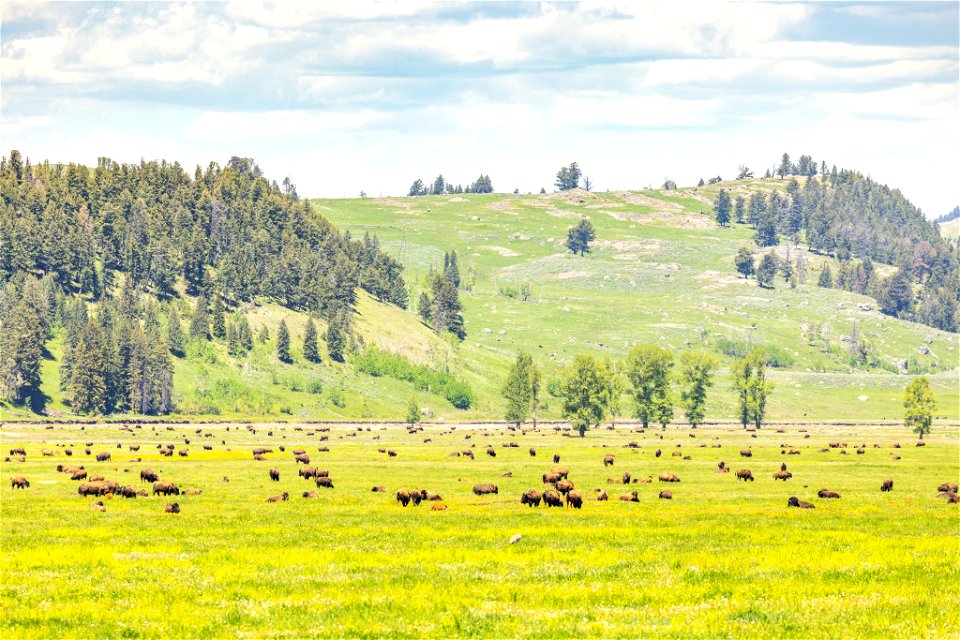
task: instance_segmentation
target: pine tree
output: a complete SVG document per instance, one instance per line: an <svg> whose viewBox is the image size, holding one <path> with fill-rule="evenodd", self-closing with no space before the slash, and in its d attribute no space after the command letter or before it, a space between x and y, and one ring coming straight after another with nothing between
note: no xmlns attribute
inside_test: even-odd
<svg viewBox="0 0 960 640"><path fill-rule="evenodd" d="M762 288L773 288L774 279L778 270L778 259L772 254L768 253L764 255L756 269L756 273L758 285Z"/></svg>
<svg viewBox="0 0 960 640"><path fill-rule="evenodd" d="M347 346L347 331L346 322L342 314L339 314L330 321L325 336L329 358L336 362L344 362L344 353Z"/></svg>
<svg viewBox="0 0 960 640"><path fill-rule="evenodd" d="M715 204L715 216L718 223L721 227L725 227L730 222L731 216L731 200L729 195L725 189L721 189Z"/></svg>
<svg viewBox="0 0 960 640"><path fill-rule="evenodd" d="M512 423L519 427L527 418L531 409L532 393L532 372L534 367L532 357L529 353L521 351L517 355L517 359L508 373L507 379L501 390L501 394L506 401L505 421Z"/></svg>
<svg viewBox="0 0 960 640"><path fill-rule="evenodd" d="M241 315L239 320L237 329L238 333L238 340L240 348L245 352L250 352L253 348L253 334L246 316Z"/></svg>
<svg viewBox="0 0 960 640"><path fill-rule="evenodd" d="M424 324L430 325L432 318L432 303L428 293L424 291L420 293L417 306L418 308L418 314Z"/></svg>
<svg viewBox="0 0 960 640"><path fill-rule="evenodd" d="M208 301L206 297L202 296L197 299L196 306L192 316L189 331L191 339L198 339L209 340L208 306Z"/></svg>
<svg viewBox="0 0 960 640"><path fill-rule="evenodd" d="M738 195L735 201L735 223L741 224L745 222L746 210L746 203L744 198L742 195Z"/></svg>
<svg viewBox="0 0 960 640"><path fill-rule="evenodd" d="M45 333L40 317L35 308L22 299L0 321L0 395L8 400L21 401L40 389L40 366Z"/></svg>
<svg viewBox="0 0 960 640"><path fill-rule="evenodd" d="M575 254L579 253L581 256L590 251L589 243L596 238L596 233L590 221L583 219L574 227L571 227L568 231L566 246Z"/></svg>
<svg viewBox="0 0 960 640"><path fill-rule="evenodd" d="M734 259L736 270L746 278L754 274L754 256L748 247L740 247Z"/></svg>
<svg viewBox="0 0 960 640"><path fill-rule="evenodd" d="M259 343L264 344L268 342L270 338L270 334L268 329L265 324L261 329L258 335L257 339Z"/></svg>
<svg viewBox="0 0 960 640"><path fill-rule="evenodd" d="M73 411L79 414L103 414L107 408L107 363L104 355L101 331L95 322L89 321L81 334L74 352L70 394Z"/></svg>
<svg viewBox="0 0 960 640"><path fill-rule="evenodd" d="M287 363L291 362L290 351L289 352L290 344L289 332L284 318L282 319L278 328L276 352L279 360L282 362Z"/></svg>
<svg viewBox="0 0 960 640"><path fill-rule="evenodd" d="M222 298L220 295L215 294L214 297L211 312L211 332L214 337L222 339L226 337L226 333L225 310Z"/></svg>
<svg viewBox="0 0 960 640"><path fill-rule="evenodd" d="M178 357L184 356L184 337L183 330L176 304L171 304L167 319L167 339L169 351Z"/></svg>
<svg viewBox="0 0 960 640"><path fill-rule="evenodd" d="M306 325L303 342L303 355L305 360L316 363L320 361L317 339L318 340L317 330L312 318L309 318Z"/></svg>
<svg viewBox="0 0 960 640"><path fill-rule="evenodd" d="M444 277L452 283L455 287L459 288L460 284L460 275L457 262L457 255L455 250L450 252L449 257L445 256L445 266Z"/></svg>
<svg viewBox="0 0 960 640"><path fill-rule="evenodd" d="M833 288L833 282L832 273L829 264L824 263L818 278L818 287L825 288Z"/></svg>

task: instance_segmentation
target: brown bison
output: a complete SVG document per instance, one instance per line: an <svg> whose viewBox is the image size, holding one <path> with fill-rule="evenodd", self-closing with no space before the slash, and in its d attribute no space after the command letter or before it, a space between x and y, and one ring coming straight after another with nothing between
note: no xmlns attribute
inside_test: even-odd
<svg viewBox="0 0 960 640"><path fill-rule="evenodd" d="M30 487L30 483L25 477L21 476L15 476L11 478L11 485L12 489L24 489Z"/></svg>
<svg viewBox="0 0 960 640"><path fill-rule="evenodd" d="M615 461L615 457L611 454L608 454L604 456L603 461L604 466L613 466Z"/></svg>
<svg viewBox="0 0 960 640"><path fill-rule="evenodd" d="M325 476L323 477L315 477L315 483L318 488L328 488L330 489L335 488L331 478Z"/></svg>
<svg viewBox="0 0 960 640"><path fill-rule="evenodd" d="M609 497L606 491L602 490L598 490L597 497L596 499L599 501L608 501Z"/></svg>
<svg viewBox="0 0 960 640"><path fill-rule="evenodd" d="M96 460L99 462L107 461L111 460L111 454L107 452L101 452L96 454Z"/></svg>
<svg viewBox="0 0 960 640"><path fill-rule="evenodd" d="M623 501L634 502L639 502L638 493L637 491L633 491L629 494L619 496L619 500Z"/></svg>
<svg viewBox="0 0 960 640"><path fill-rule="evenodd" d="M659 492L659 499L663 499L672 500L672 492L668 490L664 490Z"/></svg>
<svg viewBox="0 0 960 640"><path fill-rule="evenodd" d="M181 491L181 495L196 496L202 494L202 490L198 488L187 488Z"/></svg>
<svg viewBox="0 0 960 640"><path fill-rule="evenodd" d="M153 495L161 494L166 496L171 495L180 495L180 490L172 481L160 481L153 484Z"/></svg>
<svg viewBox="0 0 960 640"><path fill-rule="evenodd" d="M140 471L140 478L141 482L156 482L159 480L159 476L153 470L149 469L145 469Z"/></svg>
<svg viewBox="0 0 960 640"><path fill-rule="evenodd" d="M544 484L554 484L560 481L563 477L558 474L552 472L550 473L546 473L542 475L542 480Z"/></svg>
<svg viewBox="0 0 960 640"><path fill-rule="evenodd" d="M748 457L746 458L752 457L752 451L749 449L744 449L740 451L740 456L743 457Z"/></svg>
<svg viewBox="0 0 960 640"><path fill-rule="evenodd" d="M655 457L659 458L660 456L661 458L662 453L661 449L658 448L655 452Z"/></svg>
<svg viewBox="0 0 960 640"><path fill-rule="evenodd" d="M271 480L275 482L279 482L280 478L280 473L279 469L275 468L271 468L269 471L269 476Z"/></svg>
<svg viewBox="0 0 960 640"><path fill-rule="evenodd" d="M536 456L536 452L535 448L531 447L529 450L529 454L531 457L535 457Z"/></svg>
<svg viewBox="0 0 960 640"><path fill-rule="evenodd" d="M563 479L556 483L556 489L562 494L567 494L575 488L573 483L567 479Z"/></svg>
<svg viewBox="0 0 960 640"><path fill-rule="evenodd" d="M541 492L535 489L531 489L522 494L521 499L521 504L527 505L531 507L535 507L539 506L542 498Z"/></svg>
<svg viewBox="0 0 960 640"><path fill-rule="evenodd" d="M955 493L950 493L947 499L947 503L950 504L955 504L960 503L960 495L959 495Z"/></svg>
<svg viewBox="0 0 960 640"><path fill-rule="evenodd" d="M492 447L488 447L486 451L487 455L491 457L496 457L496 452L494 448Z"/></svg>
<svg viewBox="0 0 960 640"><path fill-rule="evenodd" d="M793 477L791 472L784 470L780 470L782 471L775 472L773 475L774 480L781 480L785 481Z"/></svg>
<svg viewBox="0 0 960 640"><path fill-rule="evenodd" d="M387 451L388 458L389 457L395 457L397 456L397 452L394 450L391 449Z"/></svg>
<svg viewBox="0 0 960 640"><path fill-rule="evenodd" d="M425 490L421 490L421 496L422 500L435 502L442 501L442 496L439 494Z"/></svg>
<svg viewBox="0 0 960 640"><path fill-rule="evenodd" d="M377 485L379 486L374 486L370 491L375 492L386 493L386 487L385 487L381 485Z"/></svg>
<svg viewBox="0 0 960 640"><path fill-rule="evenodd" d="M306 491L302 492L302 497L305 498L317 498L318 496L317 492L313 491Z"/></svg>
<svg viewBox="0 0 960 640"><path fill-rule="evenodd" d="M94 482L102 481L106 478L102 475L97 474L97 475L90 476L89 481Z"/></svg>
<svg viewBox="0 0 960 640"><path fill-rule="evenodd" d="M490 494L498 494L498 487L493 484L479 484L473 487L473 493L478 496Z"/></svg>
<svg viewBox="0 0 960 640"><path fill-rule="evenodd" d="M622 476L622 483L625 484L630 484L631 480L631 476L629 472L624 472Z"/></svg>
<svg viewBox="0 0 960 640"><path fill-rule="evenodd" d="M542 499L546 507L563 507L563 500L559 492L552 490L547 490L542 495Z"/></svg>
<svg viewBox="0 0 960 640"><path fill-rule="evenodd" d="M673 473L661 473L658 477L660 482L678 482L681 480Z"/></svg>
<svg viewBox="0 0 960 640"><path fill-rule="evenodd" d="M293 457L297 463L304 464L309 464L310 460L309 456L305 454L298 454Z"/></svg>
<svg viewBox="0 0 960 640"><path fill-rule="evenodd" d="M748 481L755 481L751 471L748 469L741 469L736 472L736 476L738 480Z"/></svg>
<svg viewBox="0 0 960 640"><path fill-rule="evenodd" d="M560 455L558 454L554 454L553 458L553 462L554 464L558 464L560 461Z"/></svg>
<svg viewBox="0 0 960 640"><path fill-rule="evenodd" d="M164 513L180 514L180 507L179 503L167 503L164 508Z"/></svg>
<svg viewBox="0 0 960 640"><path fill-rule="evenodd" d="M9 449L9 455L14 456L18 455L21 456L25 456L27 451L22 447L18 447Z"/></svg>
<svg viewBox="0 0 960 640"><path fill-rule="evenodd" d="M71 476L71 480L77 481L86 479L88 474L86 470L82 469L77 469L72 472Z"/></svg>
<svg viewBox="0 0 960 640"><path fill-rule="evenodd" d="M892 491L894 483L892 479L883 479L880 490L883 492L888 492Z"/></svg>
<svg viewBox="0 0 960 640"><path fill-rule="evenodd" d="M443 511L448 509L447 505L443 503L436 503L431 506L431 511Z"/></svg>
<svg viewBox="0 0 960 640"><path fill-rule="evenodd" d="M100 481L96 482L85 482L80 485L78 489L78 494L82 496L102 496L111 493L119 493L120 487L116 482L109 481Z"/></svg>
<svg viewBox="0 0 960 640"><path fill-rule="evenodd" d="M117 494L125 498L131 498L135 499L139 495L137 491L132 486L126 485L121 487Z"/></svg>
<svg viewBox="0 0 960 640"><path fill-rule="evenodd" d="M807 509L814 509L815 505L811 504L811 503L799 500L797 497L790 497L788 500L788 507L793 507Z"/></svg>
<svg viewBox="0 0 960 640"><path fill-rule="evenodd" d="M131 452L135 452L139 451L140 447L140 445L129 445L129 447L128 447Z"/></svg>
<svg viewBox="0 0 960 640"><path fill-rule="evenodd" d="M577 509L581 509L583 502L583 498L579 491L571 490L566 495L566 505L568 508L572 506Z"/></svg>
<svg viewBox="0 0 960 640"><path fill-rule="evenodd" d="M310 467L300 467L298 470L299 477L306 479L312 478L316 478L316 468Z"/></svg>
<svg viewBox="0 0 960 640"><path fill-rule="evenodd" d="M277 495L271 496L266 499L266 502L270 503L274 503L283 501L287 501L289 499L289 495L287 492L283 492Z"/></svg>
<svg viewBox="0 0 960 640"><path fill-rule="evenodd" d="M825 499L840 499L840 494L831 490L825 488L818 491L818 497Z"/></svg>
<svg viewBox="0 0 960 640"><path fill-rule="evenodd" d="M958 491L958 483L946 482L941 484L938 488L938 492L957 493Z"/></svg>
<svg viewBox="0 0 960 640"><path fill-rule="evenodd" d="M410 493L406 489L402 489L397 491L396 496L397 501L404 507L408 505L411 499Z"/></svg>

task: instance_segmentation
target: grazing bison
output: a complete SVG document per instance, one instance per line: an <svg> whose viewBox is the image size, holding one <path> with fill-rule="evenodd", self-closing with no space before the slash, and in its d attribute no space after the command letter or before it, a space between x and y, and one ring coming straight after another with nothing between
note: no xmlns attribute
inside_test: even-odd
<svg viewBox="0 0 960 640"><path fill-rule="evenodd" d="M556 483L556 489L562 494L566 494L574 489L574 484L567 479L563 479Z"/></svg>
<svg viewBox="0 0 960 640"><path fill-rule="evenodd" d="M749 449L745 449L740 451L740 456L743 457L752 457L752 451Z"/></svg>
<svg viewBox="0 0 960 640"><path fill-rule="evenodd" d="M603 461L604 466L613 466L615 461L615 457L611 454L608 454L604 456Z"/></svg>
<svg viewBox="0 0 960 640"><path fill-rule="evenodd" d="M377 485L379 486L374 486L370 491L375 492L386 493L386 487L385 487L381 485Z"/></svg>
<svg viewBox="0 0 960 640"><path fill-rule="evenodd" d="M309 464L310 460L309 456L305 454L298 454L294 456L296 462L302 464Z"/></svg>
<svg viewBox="0 0 960 640"><path fill-rule="evenodd" d="M83 469L77 469L72 472L71 476L71 480L83 480L87 478L87 471Z"/></svg>
<svg viewBox="0 0 960 640"><path fill-rule="evenodd" d="M748 469L741 469L736 472L736 476L738 480L748 481L755 481L751 471Z"/></svg>
<svg viewBox="0 0 960 640"><path fill-rule="evenodd" d="M172 481L160 481L153 484L153 495L180 495L180 490Z"/></svg>
<svg viewBox="0 0 960 640"><path fill-rule="evenodd" d="M535 489L531 489L522 494L521 499L521 504L527 505L531 507L536 507L540 505L542 496L541 492Z"/></svg>
<svg viewBox="0 0 960 640"><path fill-rule="evenodd" d="M785 481L793 477L791 472L784 470L780 470L782 471L775 472L773 475L774 480L781 480Z"/></svg>
<svg viewBox="0 0 960 640"><path fill-rule="evenodd" d="M410 493L406 489L402 489L397 491L396 496L397 501L404 507L408 505L411 499Z"/></svg>
<svg viewBox="0 0 960 640"><path fill-rule="evenodd" d="M649 484L653 482L653 480L652 476L648 476L643 478L634 479L634 483Z"/></svg>
<svg viewBox="0 0 960 640"><path fill-rule="evenodd" d="M562 478L569 478L569 470L566 468L556 467L558 468L551 469L551 473L557 474Z"/></svg>
<svg viewBox="0 0 960 640"><path fill-rule="evenodd" d="M180 508L179 503L167 503L164 508L164 513L180 514Z"/></svg>
<svg viewBox="0 0 960 640"><path fill-rule="evenodd" d="M394 450L391 449L387 451L388 458L389 457L395 457L397 456L397 452Z"/></svg>
<svg viewBox="0 0 960 640"><path fill-rule="evenodd" d="M423 494L422 490L418 489L412 489L408 491L413 506L419 506L423 499Z"/></svg>
<svg viewBox="0 0 960 640"><path fill-rule="evenodd" d="M103 475L94 475L89 478L90 482L95 482L102 481L105 479Z"/></svg>
<svg viewBox="0 0 960 640"><path fill-rule="evenodd" d="M577 509L581 509L583 502L583 498L579 491L571 490L566 495L566 505L568 508L572 506Z"/></svg>
<svg viewBox="0 0 960 640"><path fill-rule="evenodd" d="M790 497L788 500L788 507L794 507L806 509L814 509L815 505L811 504L811 503L799 500L797 497Z"/></svg>
<svg viewBox="0 0 960 640"><path fill-rule="evenodd" d="M560 481L563 477L558 474L552 472L550 473L546 473L542 475L542 480L544 484L554 484Z"/></svg>
<svg viewBox="0 0 960 640"><path fill-rule="evenodd" d="M602 490L598 490L597 497L596 499L599 501L608 501L609 497L606 491Z"/></svg>
<svg viewBox="0 0 960 640"><path fill-rule="evenodd" d="M659 492L659 499L663 499L672 500L672 492L668 490L664 490L664 491Z"/></svg>
<svg viewBox="0 0 960 640"><path fill-rule="evenodd" d="M289 495L287 492L283 492L277 495L271 496L266 499L266 502L270 503L274 503L282 501L286 501L289 499Z"/></svg>
<svg viewBox="0 0 960 640"><path fill-rule="evenodd" d="M139 451L140 447L140 445L129 445L129 447L128 447L131 452L135 452Z"/></svg>
<svg viewBox="0 0 960 640"><path fill-rule="evenodd" d="M542 499L546 507L563 507L563 500L559 492L552 490L547 490L542 495Z"/></svg>
<svg viewBox="0 0 960 640"><path fill-rule="evenodd" d="M271 468L269 471L269 476L271 480L275 482L279 482L280 478L280 474L279 469L275 468Z"/></svg>
<svg viewBox="0 0 960 640"><path fill-rule="evenodd" d="M489 494L498 494L498 487L493 484L479 484L473 487L473 493L479 496Z"/></svg>
<svg viewBox="0 0 960 640"><path fill-rule="evenodd" d="M30 487L30 483L25 477L21 476L15 476L11 478L11 485L12 489L24 489Z"/></svg>
<svg viewBox="0 0 960 640"><path fill-rule="evenodd" d="M558 464L560 462L560 458L559 454L554 454L553 458L553 462L554 464Z"/></svg>
<svg viewBox="0 0 960 640"><path fill-rule="evenodd" d="M443 511L448 509L447 505L443 503L436 503L431 506L431 511Z"/></svg>
<svg viewBox="0 0 960 640"><path fill-rule="evenodd" d="M494 448L492 447L488 447L486 451L487 455L491 457L496 457L496 452Z"/></svg>
<svg viewBox="0 0 960 640"><path fill-rule="evenodd" d="M531 457L535 457L536 455L536 449L531 447L529 450L529 454Z"/></svg>
<svg viewBox="0 0 960 640"><path fill-rule="evenodd" d="M622 478L622 483L625 484L630 484L631 480L631 476L629 472L624 472Z"/></svg>
<svg viewBox="0 0 960 640"><path fill-rule="evenodd" d="M938 492L957 493L958 491L958 483L946 482L941 484L938 488Z"/></svg>
<svg viewBox="0 0 960 640"><path fill-rule="evenodd" d="M139 495L137 491L132 486L126 485L121 487L117 494L125 498L131 498L135 499Z"/></svg>
<svg viewBox="0 0 960 640"><path fill-rule="evenodd" d="M300 467L298 470L298 475L302 478L306 479L318 477L316 475L317 469L312 467Z"/></svg>
<svg viewBox="0 0 960 640"><path fill-rule="evenodd" d="M634 502L639 502L638 493L637 491L633 491L629 494L619 496L619 500L623 501Z"/></svg>
<svg viewBox="0 0 960 640"><path fill-rule="evenodd" d="M25 456L26 452L24 448L22 447L17 447L15 448L11 448L9 451L10 455L13 456L19 455L20 456Z"/></svg>
<svg viewBox="0 0 960 640"><path fill-rule="evenodd" d="M335 488L331 478L326 476L322 477L315 477L315 483L318 488L328 488L330 489Z"/></svg>
<svg viewBox="0 0 960 640"><path fill-rule="evenodd" d="M99 462L107 461L111 460L111 454L107 452L101 452L96 455L96 460Z"/></svg>
<svg viewBox="0 0 960 640"><path fill-rule="evenodd" d="M103 496L109 494L117 494L120 490L118 483L111 481L98 481L96 482L84 482L78 489L78 494L82 496L91 496L89 495Z"/></svg>
<svg viewBox="0 0 960 640"><path fill-rule="evenodd" d="M959 495L955 493L950 493L947 499L947 503L950 504L955 504L960 503L960 495Z"/></svg>
<svg viewBox="0 0 960 640"><path fill-rule="evenodd" d="M883 479L880 490L883 492L888 492L892 491L894 483L892 479Z"/></svg>
<svg viewBox="0 0 960 640"><path fill-rule="evenodd" d="M659 458L662 454L662 451L658 448L655 452L655 457Z"/></svg>
<svg viewBox="0 0 960 640"><path fill-rule="evenodd" d="M671 473L662 473L658 475L659 482L679 482L680 480L675 474Z"/></svg>
<svg viewBox="0 0 960 640"><path fill-rule="evenodd" d="M818 491L818 497L825 499L839 499L840 495L836 492L825 488Z"/></svg>
<svg viewBox="0 0 960 640"><path fill-rule="evenodd" d="M317 492L313 491L306 491L302 492L302 497L305 498L317 498L318 496Z"/></svg>
<svg viewBox="0 0 960 640"><path fill-rule="evenodd" d="M422 500L435 502L442 501L442 496L439 494L425 490L421 490L421 496Z"/></svg>

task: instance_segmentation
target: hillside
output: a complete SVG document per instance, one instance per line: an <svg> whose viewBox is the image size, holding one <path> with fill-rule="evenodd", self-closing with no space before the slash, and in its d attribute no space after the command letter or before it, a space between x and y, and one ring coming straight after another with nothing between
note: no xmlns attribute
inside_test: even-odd
<svg viewBox="0 0 960 640"><path fill-rule="evenodd" d="M226 168L198 169L193 180L175 164L152 163L122 168L105 160L93 171L78 166L3 164L3 179L20 187L6 189L0 262L8 284L0 301L0 318L19 331L46 333L37 389L25 399L0 400L0 419L72 416L76 411L66 382L84 325L101 332L108 384L121 389L112 412L121 417L132 413L131 382L113 383L131 367L126 343L133 339L133 351L167 340L174 317L193 333L198 310L224 308L224 337L187 337L182 352L141 369L174 414L189 418L363 420L402 419L411 396L436 420L486 420L502 418L500 387L518 350L528 350L542 369L547 392L575 354L589 353L620 362L633 344L654 343L676 351L701 347L720 356L722 367L708 401L708 420L735 417L727 367L751 346L764 346L774 363L770 420L899 420L906 373L930 375L942 417L958 419L957 335L880 313L878 300L902 269L876 260L864 293L816 286L824 264L849 288L860 261L841 262L802 243L753 250L803 260L805 273L792 286L779 274L772 289L736 273L732 259L740 247L753 247L754 230L746 223L719 227L712 208L721 189L734 197L787 192L790 180L741 180L696 188L598 193L575 190L539 195L474 194L374 199L300 201L293 186L266 182L252 161L234 158ZM417 300L453 250L458 257L466 341L432 331L418 316ZM406 380L370 375L358 364L371 347L399 356ZM568 229L585 217L598 235L585 257L571 254L564 245ZM306 361L301 347L308 318L315 320L321 338L319 363ZM913 246L890 235L889 228L869 246L877 254L902 255ZM348 336L342 363L331 357L323 341L330 327ZM290 330L291 362L278 361L275 347L281 319ZM449 382L469 388L469 407L458 410L445 387ZM560 401L545 392L542 419L559 419ZM242 327L255 339L243 350L225 336ZM168 358L173 387L150 377ZM36 329L17 326L25 309L37 311ZM621 420L632 412L628 398L622 398ZM929 282L945 273L934 262ZM845 238L831 235L822 242L842 245Z"/></svg>

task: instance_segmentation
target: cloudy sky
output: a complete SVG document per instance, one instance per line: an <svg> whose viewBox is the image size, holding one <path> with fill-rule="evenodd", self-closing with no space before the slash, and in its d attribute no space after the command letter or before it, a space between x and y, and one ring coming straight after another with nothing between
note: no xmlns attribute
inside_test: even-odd
<svg viewBox="0 0 960 640"><path fill-rule="evenodd" d="M403 195L416 177L468 183L484 172L500 191L550 189L557 168L576 160L599 190L658 186L666 176L687 185L715 174L731 178L741 162L762 172L785 151L856 169L898 188L933 217L960 204L960 93L958 3L619 3L307 3L19 3L2 1L0 127L3 149L17 148L33 159L94 164L100 155L124 162L165 157L191 167L236 155L254 157L270 178L291 177L305 196Z"/></svg>

